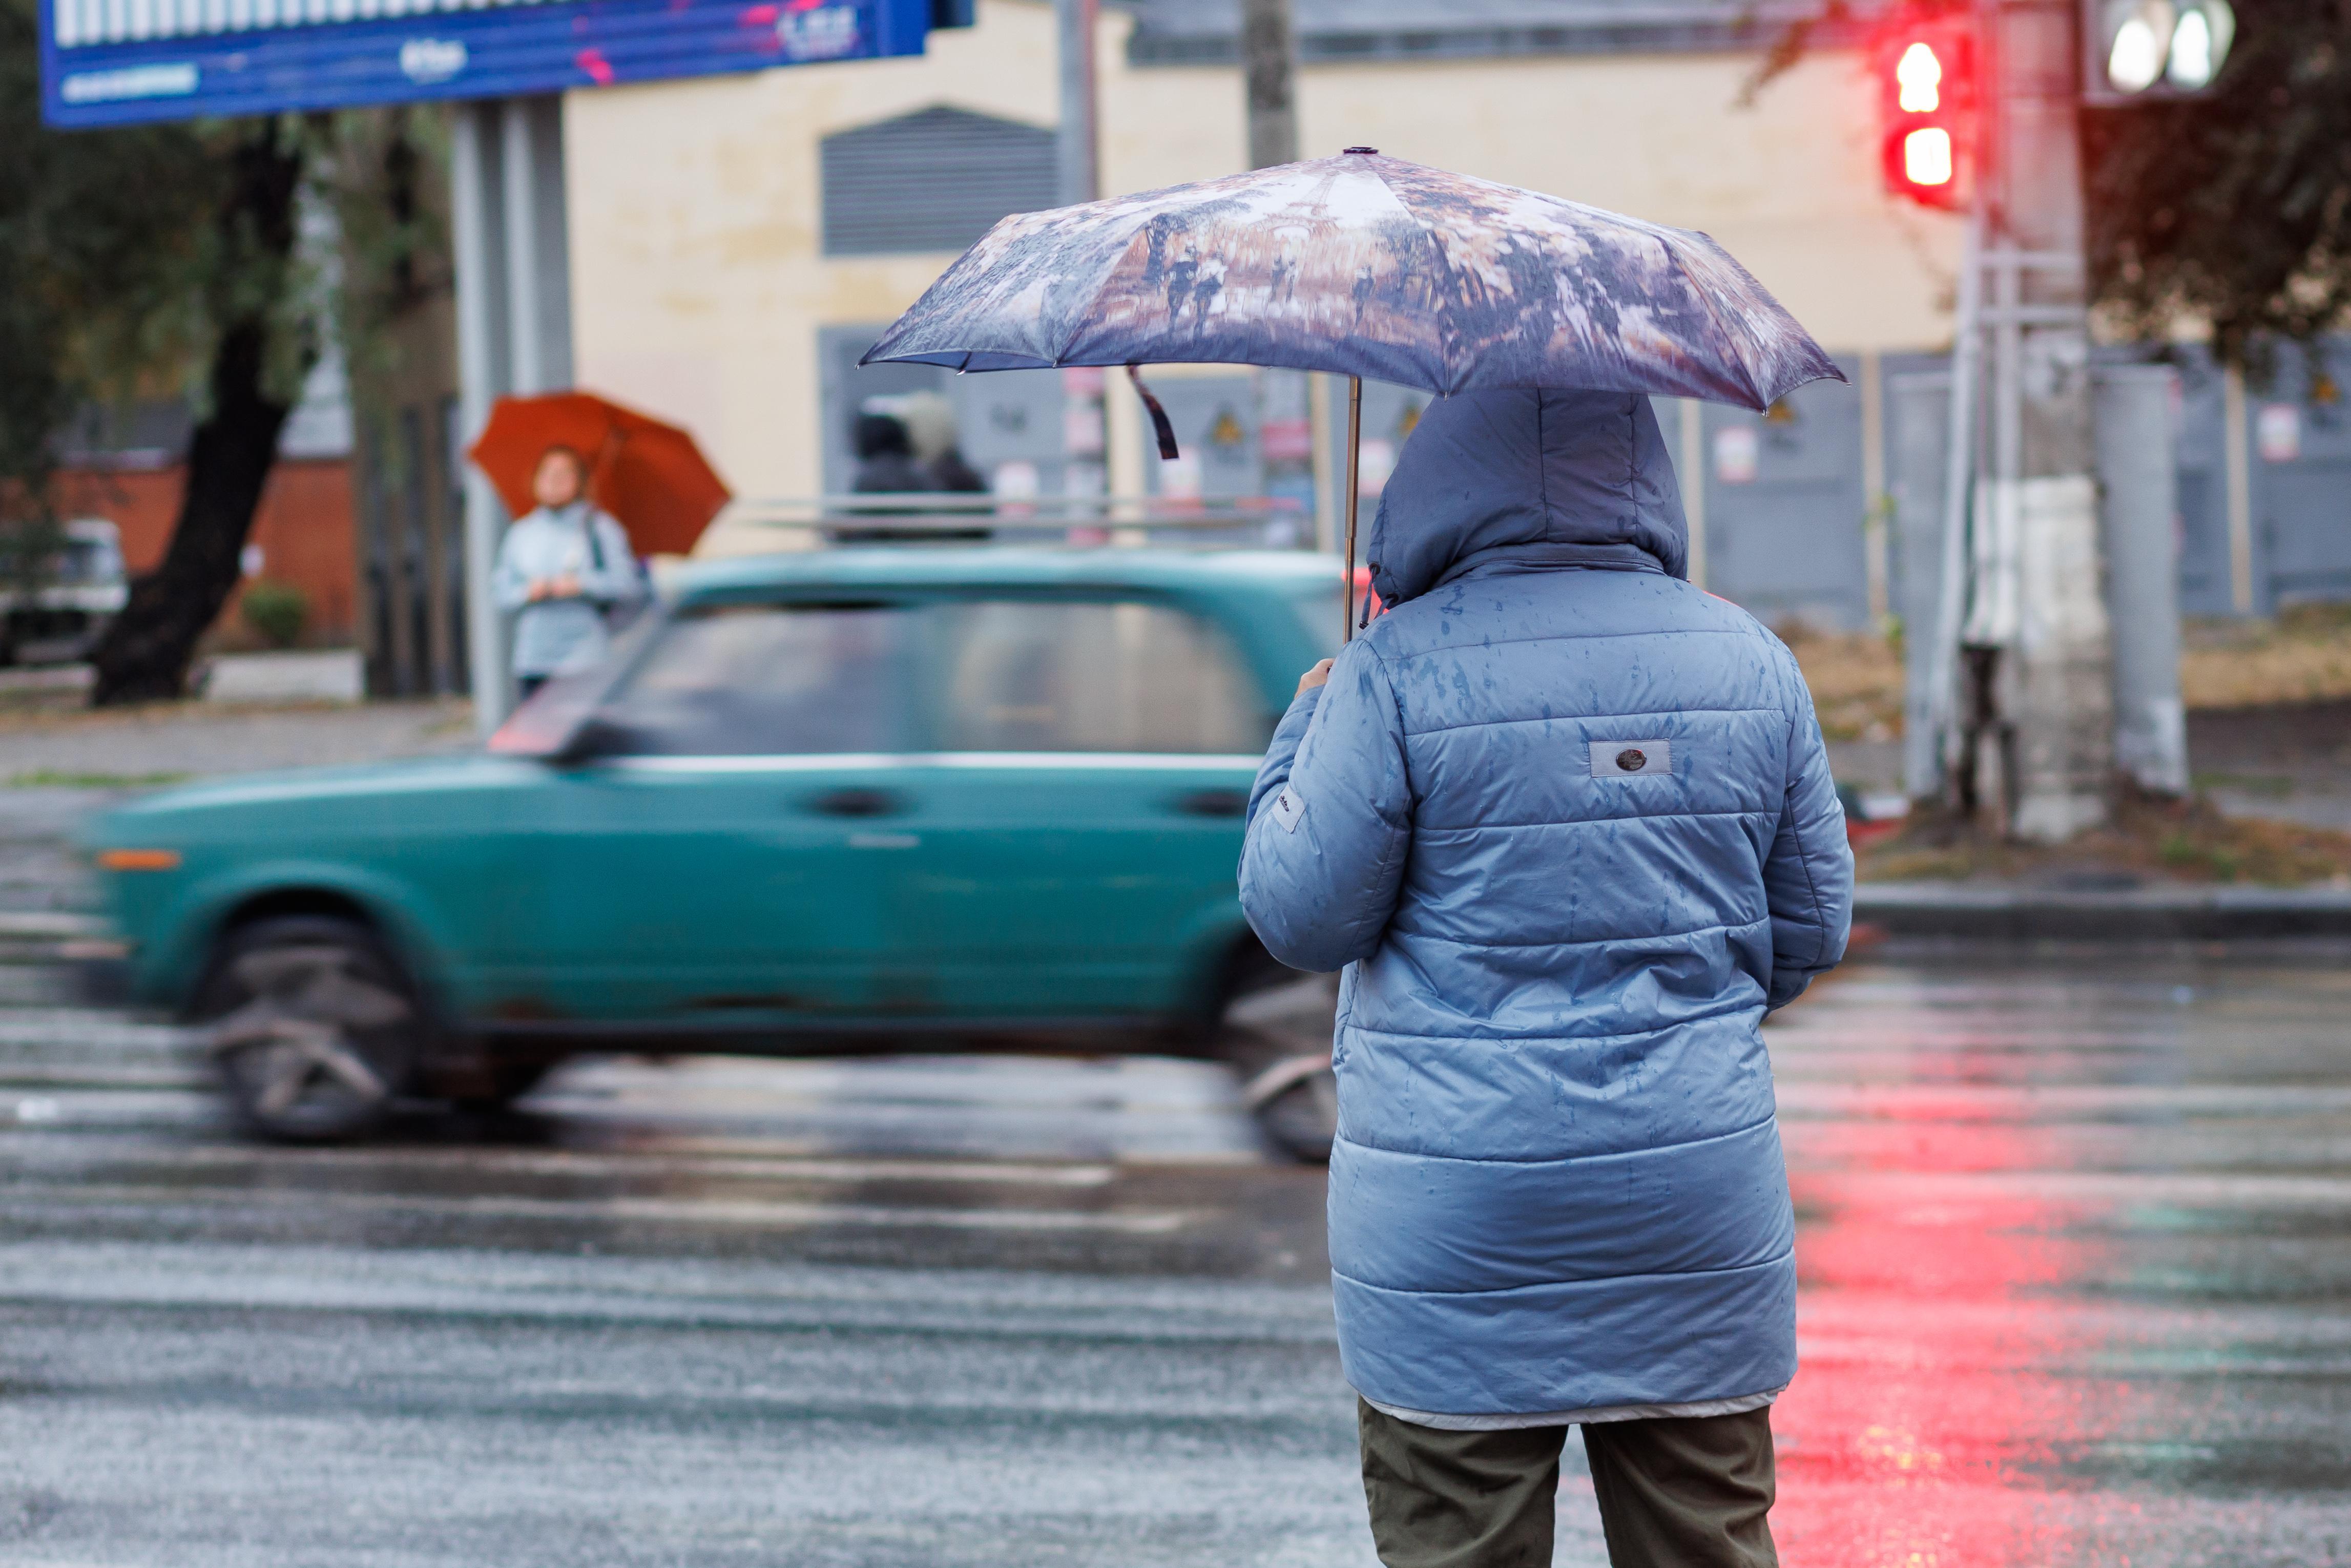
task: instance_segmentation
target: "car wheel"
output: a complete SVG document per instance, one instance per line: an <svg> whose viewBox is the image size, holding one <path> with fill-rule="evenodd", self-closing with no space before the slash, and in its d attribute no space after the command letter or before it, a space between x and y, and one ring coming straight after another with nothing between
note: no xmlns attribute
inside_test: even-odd
<svg viewBox="0 0 2351 1568"><path fill-rule="evenodd" d="M1217 1054L1233 1066L1241 1082L1241 1099L1270 1143L1299 1160L1318 1164L1329 1161L1337 1126L1337 1090L1331 1052L1336 1002L1336 976L1307 976L1285 984L1239 996L1226 1005L1217 1031Z"/></svg>
<svg viewBox="0 0 2351 1568"><path fill-rule="evenodd" d="M424 1019L412 988L379 939L362 925L336 918L297 916L262 921L234 932L223 946L199 998L197 1011L233 1113L248 1131L272 1140L313 1143L354 1138L378 1126L414 1076Z"/></svg>

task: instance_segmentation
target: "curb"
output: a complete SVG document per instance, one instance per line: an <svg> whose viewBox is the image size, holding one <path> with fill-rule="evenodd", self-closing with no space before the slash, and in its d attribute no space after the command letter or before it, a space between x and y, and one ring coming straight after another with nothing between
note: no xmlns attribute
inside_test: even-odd
<svg viewBox="0 0 2351 1568"><path fill-rule="evenodd" d="M2212 940L2272 937L2351 936L2351 890L2179 886L2107 890L2066 890L2001 884L1882 883L1857 885L1853 917L1889 936L2093 940Z"/></svg>

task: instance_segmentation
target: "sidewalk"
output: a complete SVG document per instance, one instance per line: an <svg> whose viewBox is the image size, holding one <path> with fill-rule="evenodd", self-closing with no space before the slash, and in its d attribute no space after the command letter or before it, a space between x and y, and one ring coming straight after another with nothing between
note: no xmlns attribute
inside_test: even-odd
<svg viewBox="0 0 2351 1568"><path fill-rule="evenodd" d="M2351 936L2351 888L2325 885L2285 887L2235 882L2176 882L2086 864L2077 870L2043 869L2028 879L1865 882L1857 889L1855 920L1886 936L2042 940L2120 941ZM2241 822L2276 822L2339 832L2351 830L2351 702L2323 701L2199 710L2189 714L2189 749L2197 789L2224 817ZM1831 742L1831 760L1840 782L1867 791L1900 791L1899 740Z"/></svg>
<svg viewBox="0 0 2351 1568"><path fill-rule="evenodd" d="M1971 883L1864 883L1856 889L1855 921L1887 936L2042 940L2126 941L2351 936L2351 889L2177 885L2098 888Z"/></svg>

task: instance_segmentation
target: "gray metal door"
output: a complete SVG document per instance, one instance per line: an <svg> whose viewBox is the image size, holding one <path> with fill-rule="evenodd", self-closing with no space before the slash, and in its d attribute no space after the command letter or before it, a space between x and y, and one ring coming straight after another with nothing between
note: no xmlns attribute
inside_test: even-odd
<svg viewBox="0 0 2351 1568"><path fill-rule="evenodd" d="M2351 600L2351 344L2338 339L2325 345L2319 374L2314 375L2292 348L2280 350L2276 378L2265 392L2256 391L2247 399L2255 543L2261 557L2255 579L2263 588L2262 608L2266 612L2296 601Z"/></svg>
<svg viewBox="0 0 2351 1568"><path fill-rule="evenodd" d="M883 324L820 328L819 335L823 492L842 494L852 489L858 465L852 437L855 417L868 399L929 390L944 395L956 406L961 448L967 460L996 487L1004 488L1006 465L1023 464L1034 470L1035 494L1061 494L1065 467L1062 391L1059 371L1027 371L957 375L940 367L911 364L857 365L857 361L887 328Z"/></svg>
<svg viewBox="0 0 2351 1568"><path fill-rule="evenodd" d="M1703 419L1708 588L1772 624L1798 621L1823 630L1859 630L1868 623L1869 607L1860 401L1854 386L1816 382L1787 396L1768 414L1708 404Z"/></svg>
<svg viewBox="0 0 2351 1568"><path fill-rule="evenodd" d="M1145 492L1155 495L1187 490L1203 497L1220 498L1262 495L1264 485L1259 431L1259 407L1254 376L1247 373L1205 377L1151 377L1145 372L1147 383L1168 414L1180 448L1179 469L1174 475L1156 455L1155 437L1144 414Z"/></svg>

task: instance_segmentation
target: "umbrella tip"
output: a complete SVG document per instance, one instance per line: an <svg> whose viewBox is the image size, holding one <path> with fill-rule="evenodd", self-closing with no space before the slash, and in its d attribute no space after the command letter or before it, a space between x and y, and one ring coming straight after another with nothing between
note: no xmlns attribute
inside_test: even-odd
<svg viewBox="0 0 2351 1568"><path fill-rule="evenodd" d="M1362 145L1346 146L1343 151L1343 154L1373 155L1377 155L1378 148Z"/></svg>

